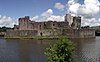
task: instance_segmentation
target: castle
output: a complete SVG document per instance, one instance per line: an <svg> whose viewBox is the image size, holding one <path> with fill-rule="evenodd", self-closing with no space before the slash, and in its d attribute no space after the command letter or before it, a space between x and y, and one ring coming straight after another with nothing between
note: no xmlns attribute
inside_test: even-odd
<svg viewBox="0 0 100 62"><path fill-rule="evenodd" d="M70 38L80 38L91 37L95 37L95 31L92 29L82 29L81 26L81 17L79 16L71 16L71 14L66 14L64 20L65 21L56 22L58 21L49 21L39 22L31 21L29 17L30 16L26 16L22 18L20 18L18 19L19 25L14 25L14 30L9 30L7 31L5 36L8 37L27 37L42 36L68 36Z"/></svg>
<svg viewBox="0 0 100 62"><path fill-rule="evenodd" d="M50 29L48 28L53 29L67 28L79 29L81 26L81 17L77 16L79 17L74 17L70 15L72 14L66 14L65 19L65 21L58 22L56 21L51 21L39 22L31 21L29 17L30 16L26 16L23 18L19 18L18 22L19 20L19 25L14 25L14 30L37 30Z"/></svg>

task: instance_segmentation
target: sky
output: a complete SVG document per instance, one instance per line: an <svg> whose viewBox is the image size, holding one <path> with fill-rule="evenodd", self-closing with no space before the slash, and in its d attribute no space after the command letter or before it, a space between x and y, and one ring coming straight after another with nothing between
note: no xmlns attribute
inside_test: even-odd
<svg viewBox="0 0 100 62"><path fill-rule="evenodd" d="M50 9L54 10L55 14L62 14L63 13L64 15L64 12L60 13L62 12L57 11L54 7L55 3L59 2L63 4L66 4L67 2L67 0L1 0L0 3L0 14L3 15L4 15L16 18L27 15L32 16L39 15L43 12L49 9Z"/></svg>
<svg viewBox="0 0 100 62"><path fill-rule="evenodd" d="M81 16L82 18L82 26L99 26L100 24L100 0L0 0L0 27L5 26L9 27L13 27L14 24L18 24L18 18L26 16L30 16L30 19L34 21L46 21L50 20L57 21L64 21L64 18L65 14L70 13L73 15L71 16Z"/></svg>

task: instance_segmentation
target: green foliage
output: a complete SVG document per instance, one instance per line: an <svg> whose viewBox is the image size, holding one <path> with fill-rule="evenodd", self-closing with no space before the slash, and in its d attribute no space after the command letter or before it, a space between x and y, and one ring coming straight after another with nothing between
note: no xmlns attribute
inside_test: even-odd
<svg viewBox="0 0 100 62"><path fill-rule="evenodd" d="M49 62L72 62L72 55L74 52L74 48L75 50L73 43L70 41L65 37L61 38L60 38L58 42L56 44L52 45L48 48L47 48L45 53L47 57L48 61Z"/></svg>
<svg viewBox="0 0 100 62"><path fill-rule="evenodd" d="M9 29L13 29L13 28L2 26L4 27L0 27L0 32L5 32Z"/></svg>

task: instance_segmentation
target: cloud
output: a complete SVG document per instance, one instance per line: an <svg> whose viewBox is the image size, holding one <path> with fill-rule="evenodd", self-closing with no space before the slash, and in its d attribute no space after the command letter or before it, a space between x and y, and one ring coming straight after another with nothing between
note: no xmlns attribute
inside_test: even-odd
<svg viewBox="0 0 100 62"><path fill-rule="evenodd" d="M11 18L12 17L2 16L0 14L0 27L6 26L7 27L13 27L15 25L13 24L17 24L18 23Z"/></svg>
<svg viewBox="0 0 100 62"><path fill-rule="evenodd" d="M55 7L54 5L55 8L60 10L64 10L65 6L63 4L59 3L55 3Z"/></svg>
<svg viewBox="0 0 100 62"><path fill-rule="evenodd" d="M84 3L82 4L78 3L78 0L69 0L67 3L66 10L67 8L66 12L67 10L67 13L71 13L73 17L74 16L79 15L82 17L82 26L87 26L87 25L91 26L95 26L100 25L100 17L98 18L94 17L98 14L100 14L100 2L97 0L84 0ZM32 20L37 21L50 21L48 20L57 21L64 21L64 15L62 16L58 15L54 15L53 10L51 9L49 9L45 11L39 16L34 16L32 19ZM54 6L56 9L63 10L65 9L65 6L63 4L59 3L55 3L55 6Z"/></svg>
<svg viewBox="0 0 100 62"><path fill-rule="evenodd" d="M90 19L83 19L82 22L82 26L100 26L100 19L92 18Z"/></svg>
<svg viewBox="0 0 100 62"><path fill-rule="evenodd" d="M41 16L42 16L40 21L50 21L48 20L55 21L64 21L64 16L60 16L56 15L53 14L53 10L52 9L48 9L48 10L42 13Z"/></svg>
<svg viewBox="0 0 100 62"><path fill-rule="evenodd" d="M31 20L40 22L43 21L64 21L64 16L56 15L53 14L53 10L51 9L49 9L44 12L39 16L35 16L31 18Z"/></svg>
<svg viewBox="0 0 100 62"><path fill-rule="evenodd" d="M67 5L68 7L68 11L75 14L82 15L84 15L82 16L89 18L87 17L91 18L89 17L94 17L95 14L99 14L98 13L100 10L100 2L97 0L84 0L84 4L81 4L77 2L74 0L69 0Z"/></svg>
<svg viewBox="0 0 100 62"><path fill-rule="evenodd" d="M54 15L53 12L53 10L52 9L48 9L48 10L42 13L41 16L34 16L32 19L35 21L64 21L64 15L62 16L58 15ZM100 17L99 19L93 18L86 18L86 17L82 15L81 18L82 16L82 26L96 26L100 25ZM75 14L71 14L73 16L77 16Z"/></svg>
<svg viewBox="0 0 100 62"><path fill-rule="evenodd" d="M100 25L100 16L98 19L97 17L100 13L100 1L98 0L84 0L84 3L82 4L78 3L78 1L76 0L69 0L67 4L68 13L69 13L82 16L82 26L87 26L85 25L93 26Z"/></svg>
<svg viewBox="0 0 100 62"><path fill-rule="evenodd" d="M77 4L75 0L69 0L67 4L68 10L68 14L70 12L76 14L80 5L78 2Z"/></svg>
<svg viewBox="0 0 100 62"><path fill-rule="evenodd" d="M53 14L53 10L52 9L48 9L48 10L42 13L41 16L48 17L49 17Z"/></svg>
<svg viewBox="0 0 100 62"><path fill-rule="evenodd" d="M69 0L66 5L68 6L66 6L61 3L55 3L54 7L57 9L61 10L65 10L65 6L67 10L66 9L67 13L68 13L72 12L70 13L75 16L76 15L81 15L82 17L82 26L86 26L87 25L91 26L100 25L100 17L98 18L96 18L96 15L100 15L100 1L98 0L84 0L84 3L82 4L78 3L78 0ZM39 15L32 17L31 20L36 21L50 21L48 20L57 21L64 21L64 15L60 16L61 15L54 15L54 13L52 9L49 9L45 11ZM18 21L16 21L10 17L0 15L0 27L5 26L9 27L13 27L14 24L18 24Z"/></svg>
<svg viewBox="0 0 100 62"><path fill-rule="evenodd" d="M47 18L47 22L48 20L57 21L64 21L64 16L60 16L52 15L52 16Z"/></svg>
<svg viewBox="0 0 100 62"><path fill-rule="evenodd" d="M30 19L30 20L35 21L39 19L39 16L35 16L31 18Z"/></svg>

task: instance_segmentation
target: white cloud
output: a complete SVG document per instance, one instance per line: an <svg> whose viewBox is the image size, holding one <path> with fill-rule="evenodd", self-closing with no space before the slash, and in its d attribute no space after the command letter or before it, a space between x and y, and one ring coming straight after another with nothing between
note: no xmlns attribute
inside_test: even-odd
<svg viewBox="0 0 100 62"><path fill-rule="evenodd" d="M78 0L69 0L67 4L68 13L72 12L70 13L77 15L81 15L83 17L82 22L82 26L88 25L91 26L100 25L100 16L99 19L95 17L100 14L100 1L98 0L84 0L84 4L81 4L76 1Z"/></svg>
<svg viewBox="0 0 100 62"><path fill-rule="evenodd" d="M68 13L70 12L76 14L78 9L80 5L78 2L77 4L75 0L69 0L67 4L68 9L67 7Z"/></svg>
<svg viewBox="0 0 100 62"><path fill-rule="evenodd" d="M65 6L63 4L59 3L55 3L55 7L54 5L55 8L60 10L64 10Z"/></svg>
<svg viewBox="0 0 100 62"><path fill-rule="evenodd" d="M64 21L64 16L60 16L52 15L51 17L47 18L47 22L48 20L57 21Z"/></svg>
<svg viewBox="0 0 100 62"><path fill-rule="evenodd" d="M79 15L81 15L83 19L82 20L82 26L88 25L91 26L100 25L100 16L99 19L97 19L94 17L98 14L100 14L100 4L99 0L84 0L84 4L81 4L76 1L78 0L69 0L67 4L67 9L68 13L71 12L74 16L74 14ZM39 16L35 16L31 18L31 20L36 21L46 21L50 20L55 21L64 21L64 16L56 15L53 14L53 10L52 9L48 9L48 10L44 12ZM11 17L4 16L0 15L0 27L5 26L9 27L13 27L14 24L18 24L18 21L13 20ZM65 6L63 4L59 3L55 3L55 6L54 7L60 10L64 10L65 8Z"/></svg>
<svg viewBox="0 0 100 62"><path fill-rule="evenodd" d="M82 26L87 26L87 25L91 26L95 26L100 25L100 18L98 19L97 17L97 19L93 16L96 16L96 14L100 14L100 7L99 9L100 5L100 2L97 0L84 0L84 4L81 4L76 1L78 0L69 0L67 4L67 7L68 13L71 12L73 16L78 15L82 16ZM52 9L48 9L48 10L42 13L41 16L36 16L32 18L33 20L38 21L50 21L48 20L57 21L64 21L64 16L60 16L56 15L53 14L53 10ZM65 6L64 6L60 3L56 3L55 5L55 9L56 8L61 10L65 8Z"/></svg>
<svg viewBox="0 0 100 62"><path fill-rule="evenodd" d="M69 0L67 5L68 7L68 11L75 14L82 15L86 17L95 17L92 15L98 14L98 13L100 10L99 6L100 8L100 2L97 0L84 0L84 4L77 3L75 0Z"/></svg>
<svg viewBox="0 0 100 62"><path fill-rule="evenodd" d="M48 20L55 21L63 21L64 20L64 16L61 16L53 15L53 10L51 9L46 10L48 11L43 12L41 16L42 16L41 19L42 17L41 21L50 21Z"/></svg>
<svg viewBox="0 0 100 62"><path fill-rule="evenodd" d="M33 20L31 21L35 21L39 19L39 16L35 16L29 19Z"/></svg>
<svg viewBox="0 0 100 62"><path fill-rule="evenodd" d="M79 3L75 3L77 4L70 5L69 10L71 12L77 14L79 12L77 12L80 5Z"/></svg>
<svg viewBox="0 0 100 62"><path fill-rule="evenodd" d="M11 18L12 17L2 16L0 14L0 27L6 26L7 27L13 27L15 25L13 24L17 24L18 23Z"/></svg>
<svg viewBox="0 0 100 62"><path fill-rule="evenodd" d="M99 26L100 24L100 19L92 18L90 19L83 19L82 22L82 26Z"/></svg>
<svg viewBox="0 0 100 62"><path fill-rule="evenodd" d="M41 16L35 16L31 18L31 20L40 22L41 21L64 21L64 16L53 15L53 10L52 9L48 9L48 10L42 13Z"/></svg>
<svg viewBox="0 0 100 62"><path fill-rule="evenodd" d="M48 9L48 10L42 13L41 16L48 17L50 17L53 13L52 9Z"/></svg>

